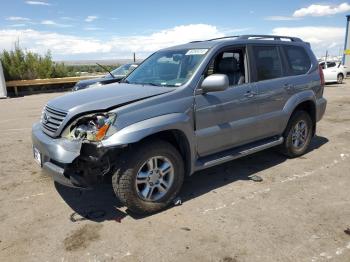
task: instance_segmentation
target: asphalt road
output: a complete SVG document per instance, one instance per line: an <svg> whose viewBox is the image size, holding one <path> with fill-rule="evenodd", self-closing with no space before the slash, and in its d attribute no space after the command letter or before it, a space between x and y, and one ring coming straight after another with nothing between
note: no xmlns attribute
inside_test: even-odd
<svg viewBox="0 0 350 262"><path fill-rule="evenodd" d="M56 185L44 174L33 160L30 133L32 123L38 121L43 106L50 99L63 93L43 94L0 100L0 261L217 261L350 261L350 232L346 231L350 226L350 84L326 85L325 96L329 101L325 117L318 125L317 134L308 153L297 159L287 159L273 150L264 151L196 174L187 180L181 193L183 204L148 217L137 217L129 214L119 204L114 196L110 186L102 186L92 191L79 191ZM263 182L253 182L248 177L255 174L263 178Z"/></svg>

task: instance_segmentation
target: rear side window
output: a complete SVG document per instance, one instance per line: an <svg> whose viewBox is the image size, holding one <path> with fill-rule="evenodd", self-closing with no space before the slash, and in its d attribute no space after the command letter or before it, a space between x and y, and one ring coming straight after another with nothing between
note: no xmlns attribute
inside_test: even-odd
<svg viewBox="0 0 350 262"><path fill-rule="evenodd" d="M309 57L305 51L302 47L292 46L290 46L285 48L287 58L291 72L294 75L299 75L304 74L308 72L311 66L311 62Z"/></svg>
<svg viewBox="0 0 350 262"><path fill-rule="evenodd" d="M253 47L253 52L255 60L256 69L257 75L257 81L259 81L277 78L282 77L283 74L282 69L282 65L281 61L277 47L271 46L257 46Z"/></svg>
<svg viewBox="0 0 350 262"><path fill-rule="evenodd" d="M336 65L336 63L334 62L327 62L327 66L328 68L333 67L337 66Z"/></svg>

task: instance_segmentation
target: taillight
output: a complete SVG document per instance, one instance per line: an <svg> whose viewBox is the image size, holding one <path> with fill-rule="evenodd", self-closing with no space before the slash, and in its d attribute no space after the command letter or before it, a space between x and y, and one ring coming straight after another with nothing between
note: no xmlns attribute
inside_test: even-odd
<svg viewBox="0 0 350 262"><path fill-rule="evenodd" d="M321 84L321 85L323 88L325 84L325 80L323 70L320 64L319 66L319 72Z"/></svg>

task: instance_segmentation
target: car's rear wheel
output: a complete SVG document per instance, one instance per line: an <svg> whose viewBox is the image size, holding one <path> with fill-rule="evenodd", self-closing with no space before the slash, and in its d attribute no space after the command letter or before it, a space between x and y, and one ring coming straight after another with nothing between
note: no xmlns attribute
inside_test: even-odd
<svg viewBox="0 0 350 262"><path fill-rule="evenodd" d="M337 77L337 82L338 84L342 84L344 79L344 75L342 74L338 74Z"/></svg>
<svg viewBox="0 0 350 262"><path fill-rule="evenodd" d="M161 210L168 206L176 196L181 188L184 177L184 166L182 158L176 148L166 141L158 140L138 145L123 156L124 160L121 167L116 171L112 177L112 183L114 191L121 202L129 208L132 212L143 214L153 213Z"/></svg>
<svg viewBox="0 0 350 262"><path fill-rule="evenodd" d="M304 154L308 148L310 144L312 136L312 130L313 124L309 114L304 111L296 111L292 116L290 120L284 133L284 142L282 145L282 153L292 158L300 156Z"/></svg>

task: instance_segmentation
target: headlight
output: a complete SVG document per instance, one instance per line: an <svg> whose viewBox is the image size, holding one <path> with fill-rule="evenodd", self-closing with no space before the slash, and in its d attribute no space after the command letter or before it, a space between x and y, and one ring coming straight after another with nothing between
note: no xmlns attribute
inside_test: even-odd
<svg viewBox="0 0 350 262"><path fill-rule="evenodd" d="M95 114L87 115L80 118L73 122L71 125L67 127L62 136L63 136L69 139L75 139L93 141L95 142L100 141L105 137L108 130L113 123L115 119L116 115L112 113L97 113Z"/></svg>

